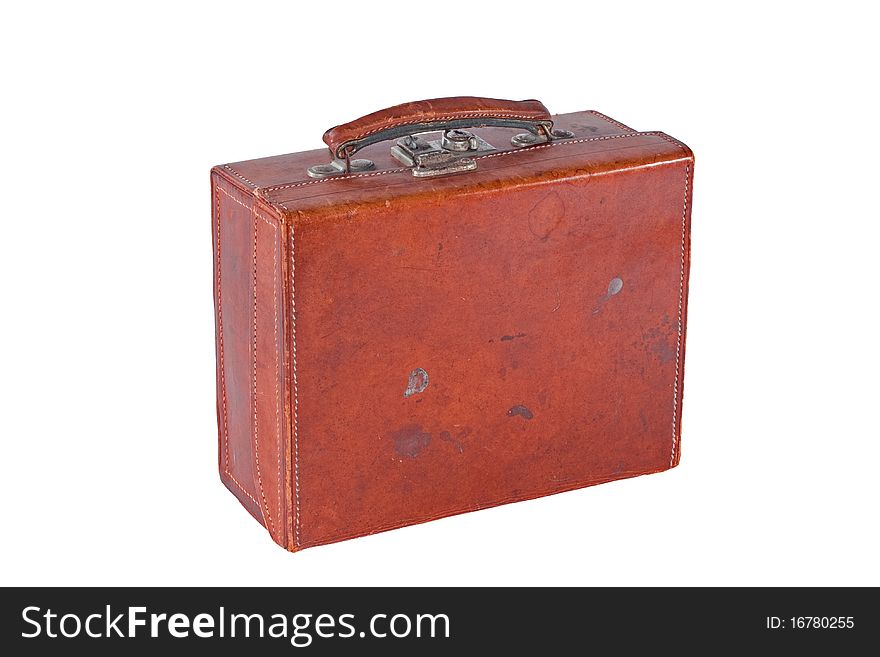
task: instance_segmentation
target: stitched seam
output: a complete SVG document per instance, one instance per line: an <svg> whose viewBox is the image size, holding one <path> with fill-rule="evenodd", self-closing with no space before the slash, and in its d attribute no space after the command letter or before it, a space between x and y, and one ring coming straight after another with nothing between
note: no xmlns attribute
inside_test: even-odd
<svg viewBox="0 0 880 657"><path fill-rule="evenodd" d="M233 198L215 183L216 226L217 234L217 283L219 346L221 392L223 414L222 419L222 435L224 447L224 473L235 485L243 493L259 508L259 505L254 498L233 475L229 468L228 435L227 406L223 333L222 314L221 254L220 219L220 199L219 192L223 192L228 197Z"/></svg>
<svg viewBox="0 0 880 657"><path fill-rule="evenodd" d="M237 488L252 501L259 511L262 517L262 510L256 500L249 492L245 490L243 486L228 470L223 473L226 474Z"/></svg>
<svg viewBox="0 0 880 657"><path fill-rule="evenodd" d="M622 129L626 130L630 132L636 132L634 129L627 126L612 118L597 111L593 110L589 110L589 112L610 123Z"/></svg>
<svg viewBox="0 0 880 657"><path fill-rule="evenodd" d="M292 348L293 389L294 393L293 406L293 432L294 466L294 542L296 547L301 546L300 493L300 479L298 437L298 390L297 367L296 330L295 283L295 259L296 253L294 228L292 223L290 230L291 242L291 312Z"/></svg>
<svg viewBox="0 0 880 657"><path fill-rule="evenodd" d="M673 464L676 456L677 430L677 415L681 346L683 330L682 322L685 255L686 221L688 203L690 164L686 166L684 201L682 214L680 270L680 284L678 302L677 339L675 373L673 396L672 435L672 448L670 460L670 468Z"/></svg>
<svg viewBox="0 0 880 657"><path fill-rule="evenodd" d="M286 184L277 186L262 188L259 191L263 194L275 191L279 191L285 189L329 182L336 180L345 179L362 178L379 176L409 170L408 166L369 173L337 176L321 179Z"/></svg>
<svg viewBox="0 0 880 657"><path fill-rule="evenodd" d="M222 192L231 200L267 222L272 223L272 219L267 219L264 215L256 211L255 207L251 207L237 199L224 190L221 189ZM271 201L259 195L262 190L256 187L253 191L266 202L270 204L287 210L287 208L282 204ZM285 223L282 217L277 223L283 224Z"/></svg>
<svg viewBox="0 0 880 657"><path fill-rule="evenodd" d="M250 213L255 214L261 218L268 221L263 215L256 211L254 207L248 205L238 199L222 188L218 188L228 199L234 202L239 205Z"/></svg>
<svg viewBox="0 0 880 657"><path fill-rule="evenodd" d="M253 244L253 325L252 352L253 367L252 376L253 391L252 395L253 435L253 449L258 486L263 505L265 509L265 516L268 521L270 532L274 534L274 526L266 499L262 482L259 455L258 419L257 408L258 389L257 382L257 341L258 319L257 270L257 212L253 210L253 227L254 231Z"/></svg>
<svg viewBox="0 0 880 657"><path fill-rule="evenodd" d="M477 160L512 155L519 153L572 144L645 136L658 136L681 147L676 141L658 132L633 132L628 134L611 135L553 142L521 149L495 153L471 158ZM370 173L336 176L320 179L263 188L259 189L260 194L264 194L285 189L294 188L336 181L385 175L410 170L409 166L399 168Z"/></svg>
<svg viewBox="0 0 880 657"><path fill-rule="evenodd" d="M248 184L252 187L256 189L257 185L241 174L235 170L228 164L222 167L227 170L235 176Z"/></svg>
<svg viewBox="0 0 880 657"><path fill-rule="evenodd" d="M218 343L220 358L220 373L222 410L223 414L222 421L222 428L224 447L224 471L228 472L228 450L227 433L228 433L226 416L227 410L225 383L224 350L222 319L221 252L220 219L220 205L219 186L215 184L215 205L216 227L216 245L217 259L216 263L218 326Z"/></svg>
<svg viewBox="0 0 880 657"><path fill-rule="evenodd" d="M282 465L281 450L280 399L278 381L280 377L278 358L279 358L278 337L278 297L277 293L278 269L278 260L277 256L278 246L278 233L276 224L257 213L259 218L273 229L273 335L274 339L275 387L275 393L276 407L275 411L276 423L276 451L278 455L277 494L276 517L281 518L281 497Z"/></svg>
<svg viewBox="0 0 880 657"><path fill-rule="evenodd" d="M415 120L404 122L395 122L372 129L357 136L347 140L343 143L359 140L371 135L396 127L410 125L476 118L493 117L537 121L548 120L544 118L510 112L486 110L488 111L478 111L465 114L449 115L441 117L436 117L425 120Z"/></svg>
<svg viewBox="0 0 880 657"><path fill-rule="evenodd" d="M279 358L283 357L279 349L278 336L278 311L277 284L280 277L280 271L278 267L278 252L280 246L277 227L272 221L273 233L273 302L274 324L274 344L275 352L274 356L275 368L276 426L276 451L278 458L277 487L277 513L280 524L282 512L282 453L281 400L279 389L279 380L281 376Z"/></svg>
<svg viewBox="0 0 880 657"><path fill-rule="evenodd" d="M495 153L475 157L472 159L486 159L514 154L528 150L531 151L573 144L589 142L611 140L641 136L655 136L665 138L665 136L657 132L645 132L641 133L632 133L585 138L575 140L557 141L529 147L525 149Z"/></svg>

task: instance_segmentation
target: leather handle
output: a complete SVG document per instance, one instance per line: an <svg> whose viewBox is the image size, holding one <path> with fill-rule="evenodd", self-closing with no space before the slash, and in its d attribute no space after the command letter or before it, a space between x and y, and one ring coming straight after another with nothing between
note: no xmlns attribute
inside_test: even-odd
<svg viewBox="0 0 880 657"><path fill-rule="evenodd" d="M515 101L476 97L450 97L406 103L372 113L350 122L331 128L324 133L323 139L338 160L349 159L355 152L370 144L419 132L467 127L496 126L522 128L536 134L549 133L552 128L551 114L542 103L536 100Z"/></svg>

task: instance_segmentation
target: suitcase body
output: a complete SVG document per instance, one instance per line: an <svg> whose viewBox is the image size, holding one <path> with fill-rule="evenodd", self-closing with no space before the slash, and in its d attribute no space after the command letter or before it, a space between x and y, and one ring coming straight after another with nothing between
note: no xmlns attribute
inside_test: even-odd
<svg viewBox="0 0 880 657"><path fill-rule="evenodd" d="M211 177L220 473L222 481L280 545L292 551L441 517L671 468L679 462L693 157L687 146L660 132L637 132L594 111L550 116L539 103L457 98L400 105L328 131L326 149L214 167Z"/></svg>

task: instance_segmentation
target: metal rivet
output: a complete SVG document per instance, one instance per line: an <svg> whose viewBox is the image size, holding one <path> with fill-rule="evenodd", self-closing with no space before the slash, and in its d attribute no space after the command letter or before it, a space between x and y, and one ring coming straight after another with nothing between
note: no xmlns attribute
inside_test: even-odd
<svg viewBox="0 0 880 657"><path fill-rule="evenodd" d="M549 141L546 134L536 135L538 134L530 133L522 133L518 134L511 139L511 144L515 147L524 147ZM567 130L555 129L551 131L552 139L565 139L574 137L574 133Z"/></svg>
<svg viewBox="0 0 880 657"><path fill-rule="evenodd" d="M350 167L352 172L357 171L365 171L374 168L374 164L371 160L367 159L355 159L350 161Z"/></svg>
<svg viewBox="0 0 880 657"><path fill-rule="evenodd" d="M532 145L545 140L546 139L532 133L522 133L515 136L511 139L511 144L515 147L523 147Z"/></svg>
<svg viewBox="0 0 880 657"><path fill-rule="evenodd" d="M311 166L306 170L309 176L315 178L322 178L346 174L345 166L345 162L341 160L335 159L329 163ZM362 172L373 169L375 165L371 160L365 159L354 159L349 162L350 173Z"/></svg>

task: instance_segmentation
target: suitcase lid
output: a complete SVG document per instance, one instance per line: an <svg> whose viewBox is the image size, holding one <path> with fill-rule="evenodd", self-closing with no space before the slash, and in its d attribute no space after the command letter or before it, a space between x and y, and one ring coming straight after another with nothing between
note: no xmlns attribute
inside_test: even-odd
<svg viewBox="0 0 880 657"><path fill-rule="evenodd" d="M256 195L284 216L296 214L298 221L309 221L325 211L351 211L370 203L389 203L398 197L484 191L517 185L535 184L564 177L598 174L693 157L689 147L661 132L639 132L594 110L550 116L538 101L495 101L491 99L464 99L472 102L501 104L494 114L510 113L520 108L517 118L506 121L510 126L481 117L479 127L464 130L447 127L475 122L474 118L461 118L451 109L463 100L456 98L412 103L381 111L327 131L324 138L332 150L319 149L215 166L215 172ZM419 133L419 145L433 145L432 155L444 156L442 147L449 132L474 136L476 148L462 155L472 162L472 168L464 170L450 169L438 175L414 176L415 165L404 163L412 153L405 143L411 132ZM360 133L367 133L366 143L358 148L349 173L334 171L333 166L345 167L344 159L327 157L342 152ZM552 131L561 136L548 141L523 130L532 118L539 127L552 122ZM437 122L425 121L424 103L436 109L430 116L443 115L442 129ZM357 165L367 159L372 166L366 170ZM378 127L384 119L389 131ZM417 122L404 120L417 115Z"/></svg>

